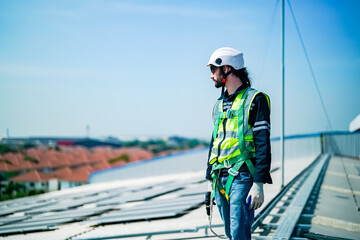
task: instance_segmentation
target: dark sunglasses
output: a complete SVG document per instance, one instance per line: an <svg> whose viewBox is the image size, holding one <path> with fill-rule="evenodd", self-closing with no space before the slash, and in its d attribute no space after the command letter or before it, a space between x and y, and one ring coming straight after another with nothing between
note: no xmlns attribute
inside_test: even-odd
<svg viewBox="0 0 360 240"><path fill-rule="evenodd" d="M218 67L214 66L215 65L210 65L210 70L213 75Z"/></svg>

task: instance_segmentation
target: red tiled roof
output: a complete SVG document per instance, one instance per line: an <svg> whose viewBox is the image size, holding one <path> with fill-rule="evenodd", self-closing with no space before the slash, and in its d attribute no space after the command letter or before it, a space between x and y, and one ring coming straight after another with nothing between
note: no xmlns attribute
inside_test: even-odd
<svg viewBox="0 0 360 240"><path fill-rule="evenodd" d="M25 173L11 178L10 180L16 182L41 182L46 181L52 178L50 175L40 172L36 170Z"/></svg>
<svg viewBox="0 0 360 240"><path fill-rule="evenodd" d="M150 152L140 148L135 147L114 149L109 147L98 147L91 150L81 147L74 148L64 148L60 151L46 149L42 148L37 149L33 148L26 150L25 154L17 153L8 153L0 156L0 171L17 171L27 169L31 170L49 168L62 168L47 175L65 181L87 182L88 176L91 172L107 168L124 165L126 161L117 161L114 163L109 163L109 160L120 156L124 154L129 155L129 162L152 158L154 155ZM33 176L28 179L35 182L37 174L40 178L45 178L45 175L40 175L43 173L36 171L32 171ZM37 159L38 163L25 160L25 155ZM70 167L75 167L83 164L83 167L74 169ZM24 180L23 175L19 175L14 178L20 177Z"/></svg>
<svg viewBox="0 0 360 240"><path fill-rule="evenodd" d="M35 148L31 148L26 150L26 155L34 158L38 159L40 158L40 154L43 152L40 150Z"/></svg>
<svg viewBox="0 0 360 240"><path fill-rule="evenodd" d="M127 164L125 161L121 160L119 161L117 161L113 163L111 163L111 167L123 166L123 165Z"/></svg>
<svg viewBox="0 0 360 240"><path fill-rule="evenodd" d="M95 171L105 169L113 167L106 161L101 161L103 162L98 162L92 165L91 165Z"/></svg>
<svg viewBox="0 0 360 240"><path fill-rule="evenodd" d="M2 162L6 161L7 162L9 161L11 163L6 163L7 165L7 171L17 171L25 169L31 169L32 166L30 162L24 160L24 156L22 154L18 153L9 153L2 155L0 158L4 160ZM1 172L3 170L1 169L0 169Z"/></svg>
<svg viewBox="0 0 360 240"><path fill-rule="evenodd" d="M51 176L60 180L72 182L85 182L85 184L88 180L88 177L90 173L94 171L94 170L91 166L85 165L87 166L80 167L76 169L72 169L68 167L63 168L50 173Z"/></svg>
<svg viewBox="0 0 360 240"><path fill-rule="evenodd" d="M68 179L68 181L79 182L83 182L87 183L88 182L88 178L91 172L95 171L94 170L91 166L87 165L82 167L81 167L74 170L73 171L74 174Z"/></svg>
<svg viewBox="0 0 360 240"><path fill-rule="evenodd" d="M0 159L0 172L3 172L10 171L9 169L9 165L11 165L7 163L6 164L5 159Z"/></svg>
<svg viewBox="0 0 360 240"><path fill-rule="evenodd" d="M70 175L72 174L72 170L68 167L65 167L54 171L50 173L49 174L53 177L59 179L64 178L62 177Z"/></svg>
<svg viewBox="0 0 360 240"><path fill-rule="evenodd" d="M120 156L123 154L125 154L129 156L131 162L152 158L154 155L150 152L140 148L134 147L130 148L126 148L118 149L113 152L114 156L112 157Z"/></svg>

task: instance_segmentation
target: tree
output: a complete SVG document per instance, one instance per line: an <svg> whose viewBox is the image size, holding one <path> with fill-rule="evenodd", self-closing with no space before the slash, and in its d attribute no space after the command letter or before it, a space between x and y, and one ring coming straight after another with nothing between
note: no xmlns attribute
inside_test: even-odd
<svg viewBox="0 0 360 240"><path fill-rule="evenodd" d="M16 149L6 144L0 144L0 154L4 154L10 152L14 152L12 153L18 152Z"/></svg>

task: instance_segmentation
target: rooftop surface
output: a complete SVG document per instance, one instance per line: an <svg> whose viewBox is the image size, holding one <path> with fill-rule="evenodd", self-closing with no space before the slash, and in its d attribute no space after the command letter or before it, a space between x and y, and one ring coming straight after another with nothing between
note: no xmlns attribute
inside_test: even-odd
<svg viewBox="0 0 360 240"><path fill-rule="evenodd" d="M193 239L214 239L214 235L210 232L203 202L207 184L204 178L205 167L202 162L191 165L192 171L183 172L190 166L185 162L197 159L206 159L207 150L197 150L185 154L138 163L134 163L132 167L122 167L111 173L105 174L116 180L116 174L131 173L130 179L100 182L65 190L0 203L0 231L2 238L11 240L52 239ZM360 163L359 159L332 156L328 163L316 202L313 216L310 222L310 230L306 233L309 238L324 236L347 239L360 239L360 216L358 207L360 191ZM285 163L285 184L289 183L292 179L313 162L317 156L311 156L295 159L288 159ZM265 184L265 204L254 214L259 214L274 197L280 192L281 174L279 170L279 162L272 163L272 176L274 184ZM212 225L216 233L223 234L222 222L215 207ZM178 163L183 161L184 167L180 164L172 167L181 172L165 172L167 164L173 165L174 158ZM149 171L154 169L158 171Z"/></svg>
<svg viewBox="0 0 360 240"><path fill-rule="evenodd" d="M154 236L150 239L174 239L178 236L181 240L187 236L191 239L195 236L205 236L205 226L209 225L203 204L204 194L207 188L207 184L204 180L205 169L203 164L191 165L203 170L166 174L160 169L151 176L136 178L136 173L146 171L146 165L151 169L164 165L173 163L171 159L187 159L191 162L195 159L206 159L207 150L197 150L186 154L160 159L156 161L147 161L136 164L131 168L132 178L125 180L95 183L71 189L49 193L30 198L16 200L0 203L0 210L5 212L1 218L3 225L0 230L4 230L3 234L10 229L23 228L30 226L46 226L50 231L24 233L19 232L4 237L8 239L39 239L43 238L56 239L86 239L90 238L101 239L127 234L135 234L158 231L181 231L189 228L194 233L174 233ZM287 166L286 182L289 182L293 177L313 161L314 157L300 159L301 161L288 161ZM279 192L281 179L280 171L276 171L278 163L274 162L272 176L275 184L265 186L266 203ZM216 226L222 223L216 208L214 212L213 225ZM222 233L222 226L213 229L220 234ZM180 170L181 164L174 169ZM146 239L146 237L128 239ZM11 214L6 214L7 209ZM213 235L208 231L209 236Z"/></svg>

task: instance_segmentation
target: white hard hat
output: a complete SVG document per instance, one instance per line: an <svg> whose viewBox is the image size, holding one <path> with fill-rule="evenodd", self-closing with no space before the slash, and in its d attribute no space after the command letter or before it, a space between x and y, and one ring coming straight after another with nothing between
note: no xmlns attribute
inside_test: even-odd
<svg viewBox="0 0 360 240"><path fill-rule="evenodd" d="M226 65L232 66L234 69L238 70L244 68L244 64L243 53L239 51L229 47L222 47L213 52L213 54L211 55L209 60L207 66L213 65L217 67L223 66Z"/></svg>

